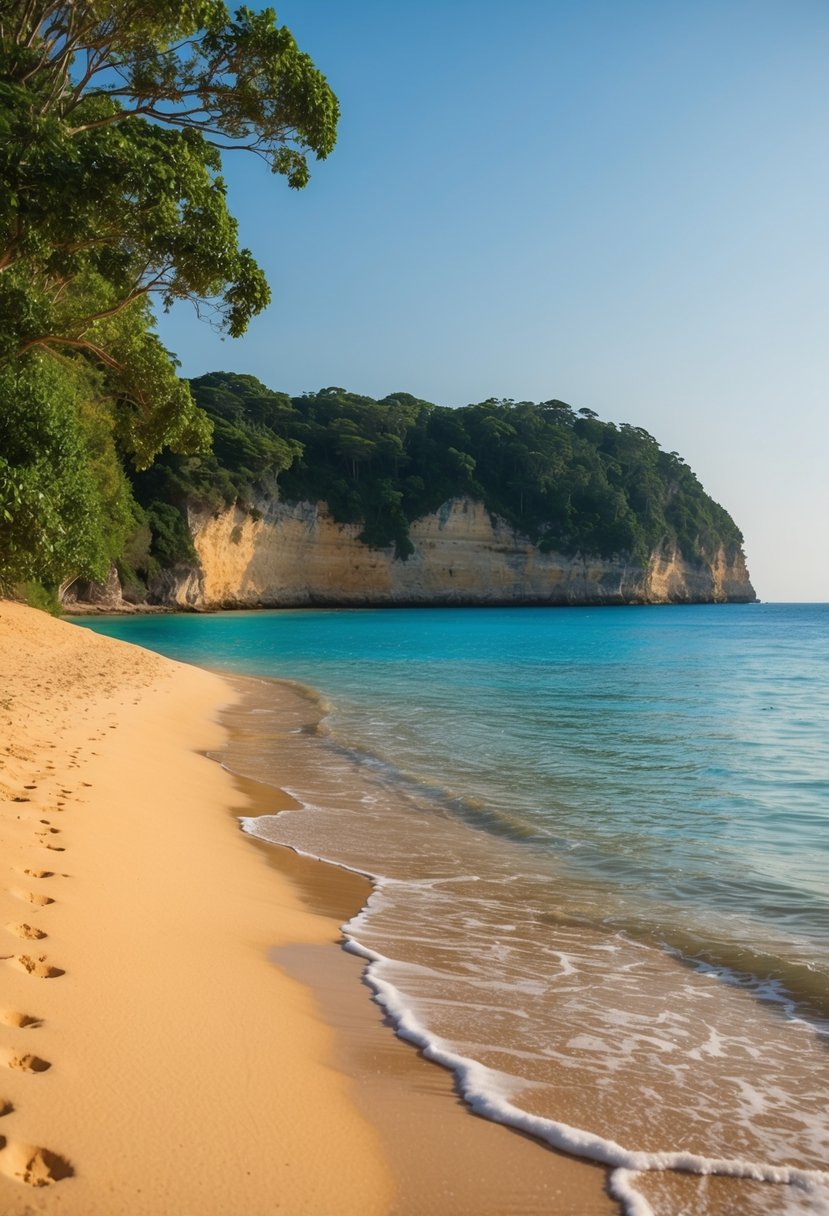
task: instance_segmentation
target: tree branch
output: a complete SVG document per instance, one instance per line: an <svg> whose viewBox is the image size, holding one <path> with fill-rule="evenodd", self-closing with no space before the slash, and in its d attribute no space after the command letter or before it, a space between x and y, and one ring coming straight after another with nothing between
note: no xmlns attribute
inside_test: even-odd
<svg viewBox="0 0 829 1216"><path fill-rule="evenodd" d="M135 288L117 304L109 308L83 318L78 324L79 328L79 334L82 336L97 322L119 314L136 300L156 289L159 284L159 279L154 279L144 286Z"/></svg>
<svg viewBox="0 0 829 1216"><path fill-rule="evenodd" d="M23 355L27 351L39 347L48 348L54 345L87 351L106 366L122 373L126 368L101 348L93 343L80 339L74 339L58 336L43 336L34 339L30 339L19 348L19 355Z"/></svg>

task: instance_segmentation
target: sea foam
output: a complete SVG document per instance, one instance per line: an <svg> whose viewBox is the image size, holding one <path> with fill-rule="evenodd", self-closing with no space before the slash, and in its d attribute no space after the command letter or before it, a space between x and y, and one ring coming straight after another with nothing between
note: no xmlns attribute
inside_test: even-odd
<svg viewBox="0 0 829 1216"><path fill-rule="evenodd" d="M359 938L360 926L368 923L374 908L391 888L415 884L405 884L290 845L293 851L320 863L338 866L369 879L375 889L362 909L342 928L345 949L366 962L364 976L377 1003L390 1020L398 1037L415 1045L426 1059L453 1072L459 1094L475 1114L532 1136L555 1149L602 1164L609 1169L608 1192L621 1203L626 1216L658 1216L636 1185L637 1178L645 1173L674 1171L699 1176L715 1175L794 1188L809 1197L811 1212L829 1212L829 1170L808 1169L740 1158L717 1157L677 1150L641 1151L564 1122L527 1111L513 1100L516 1090L532 1088L530 1084L460 1053L426 1027L401 989L385 974L399 962L364 945ZM241 818L242 830L267 840L274 837L262 828L269 818ZM795 1196L790 1207L787 1197L781 1193L777 1209L781 1216L794 1211ZM708 1041L712 1055L722 1054L714 1029ZM577 970L565 959L568 975Z"/></svg>

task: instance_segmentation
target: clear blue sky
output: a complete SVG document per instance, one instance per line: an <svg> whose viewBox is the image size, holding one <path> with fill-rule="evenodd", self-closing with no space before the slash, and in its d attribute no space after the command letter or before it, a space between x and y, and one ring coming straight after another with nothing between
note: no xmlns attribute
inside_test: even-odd
<svg viewBox="0 0 829 1216"><path fill-rule="evenodd" d="M250 373L291 394L335 384L376 397L401 389L441 404L461 405L493 396L538 400L554 397L651 430L665 449L679 451L743 529L754 586L763 600L829 600L829 160L829 2L823 0L513 0L509 6L482 0L351 0L286 0L276 10L333 85L343 108L339 145L302 192L292 192L252 157L225 155L231 207L274 289L274 303L241 341L223 340L181 308L160 323L161 334L188 376L219 369Z"/></svg>

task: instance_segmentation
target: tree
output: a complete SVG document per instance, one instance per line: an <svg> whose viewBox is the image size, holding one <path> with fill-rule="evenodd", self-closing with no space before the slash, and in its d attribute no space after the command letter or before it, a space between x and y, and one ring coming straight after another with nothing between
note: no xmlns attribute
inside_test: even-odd
<svg viewBox="0 0 829 1216"><path fill-rule="evenodd" d="M163 364L170 361L148 329L147 301L156 297L164 308L185 298L233 337L269 302L269 287L249 250L239 248L236 223L228 211L220 170L222 149L244 149L261 157L295 189L307 184L309 153L324 159L335 145L338 104L326 81L269 9L259 13L241 7L232 18L220 0L79 0L65 3L0 0L0 317L0 360L14 360L36 351L79 352L111 372L115 394L130 416L124 432L135 459L145 465L166 442L185 447L204 442L207 428L199 425L189 392Z"/></svg>
<svg viewBox="0 0 829 1216"><path fill-rule="evenodd" d="M187 299L220 330L237 337L270 300L269 288L250 251L239 247L237 224L228 210L220 163L223 150L242 149L260 157L294 189L307 184L309 157L325 158L334 146L339 106L326 81L272 12L240 8L232 17L221 0L0 0L0 551L0 579L36 578L54 587L67 575L97 577L148 522L129 494L117 456L145 469L165 446L183 454L208 450L212 427L154 329L153 300L163 309ZM275 437L260 459L274 466L290 461L298 449ZM214 468L209 476L227 490L232 480ZM153 518L164 532L163 511Z"/></svg>

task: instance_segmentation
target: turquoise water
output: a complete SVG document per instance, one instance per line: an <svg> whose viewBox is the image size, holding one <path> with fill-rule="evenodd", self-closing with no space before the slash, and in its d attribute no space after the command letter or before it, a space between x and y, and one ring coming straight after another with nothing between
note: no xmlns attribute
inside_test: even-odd
<svg viewBox="0 0 829 1216"><path fill-rule="evenodd" d="M376 894L347 930L353 948L368 958L374 990L402 1033L456 1070L473 1106L616 1166L614 1187L629 1213L672 1210L636 1176L668 1166L710 1171L722 1172L829 1169L829 1079L826 1054L829 997L829 605L748 605L657 608L310 611L96 619L82 623L186 661L242 673L286 677L319 690L328 700L323 733L298 725L291 751L309 762L287 761L285 746L266 745L267 700L260 707L254 774L290 789L307 813L264 818L246 826L259 835L373 874ZM721 1201L707 1192L683 1201L688 1212L829 1211L829 1191L804 1175L796 1186L747 1188Z"/></svg>

